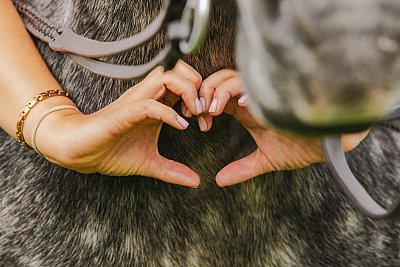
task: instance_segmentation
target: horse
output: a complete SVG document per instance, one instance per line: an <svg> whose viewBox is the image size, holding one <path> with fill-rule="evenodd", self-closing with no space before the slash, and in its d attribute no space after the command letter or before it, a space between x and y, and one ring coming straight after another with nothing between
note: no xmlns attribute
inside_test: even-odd
<svg viewBox="0 0 400 267"><path fill-rule="evenodd" d="M326 165L322 163L296 170L269 173L258 176L247 182L226 188L217 187L214 176L223 166L252 152L257 145L240 123L227 114L216 117L212 128L207 134L200 131L194 118L188 120L192 124L185 132L163 125L158 144L160 153L167 158L183 163L197 172L202 179L199 189L186 188L141 176L115 177L98 174L82 174L54 165L33 151L22 147L3 131L0 131L0 266L259 266L398 266L400 262L399 222L389 220L375 221L355 211L334 181ZM50 20L60 25L71 27L76 33L101 41L113 41L128 37L140 31L156 17L162 7L162 0L69 0L63 1L33 0L28 2ZM400 163L398 159L400 123L392 122L377 125L359 146L347 154L351 167L372 196L385 206L391 204L399 192ZM141 79L119 80L96 75L78 65L64 54L54 52L45 43L35 39L36 45L52 73L81 111L87 114L97 111L115 100ZM235 47L238 15L236 3L232 0L215 0L213 4L205 42L197 53L182 58L205 78L222 68L236 69ZM102 61L120 64L143 64L153 58L165 45L165 32L160 32L155 38L138 48ZM395 1L381 1L395 6ZM359 2L360 7L370 2ZM179 110L179 102L174 109Z"/></svg>

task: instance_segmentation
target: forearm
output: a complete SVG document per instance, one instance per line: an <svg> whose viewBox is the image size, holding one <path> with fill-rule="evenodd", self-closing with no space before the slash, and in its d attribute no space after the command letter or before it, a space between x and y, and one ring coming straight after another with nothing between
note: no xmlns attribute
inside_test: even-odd
<svg viewBox="0 0 400 267"><path fill-rule="evenodd" d="M51 74L24 26L24 25L10 0L0 0L0 35L3 40L0 45L0 127L16 139L16 122L21 112L27 103L40 93L52 89L61 89L61 87ZM54 106L61 105L74 105L72 101L65 97L52 97L38 104L29 114L24 127L24 134L29 134L30 129L38 116L46 110ZM74 112L70 110L64 112ZM26 138L29 144L29 138Z"/></svg>

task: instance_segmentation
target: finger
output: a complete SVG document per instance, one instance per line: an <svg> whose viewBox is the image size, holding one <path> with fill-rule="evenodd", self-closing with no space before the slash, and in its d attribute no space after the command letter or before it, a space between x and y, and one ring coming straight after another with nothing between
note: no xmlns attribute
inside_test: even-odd
<svg viewBox="0 0 400 267"><path fill-rule="evenodd" d="M238 76L238 75L237 71L225 69L218 71L211 75L205 80L203 82L200 88L199 92L199 96L204 98L205 102L205 109L207 112L210 108L213 98L214 93L216 88L222 84L225 81L234 77Z"/></svg>
<svg viewBox="0 0 400 267"><path fill-rule="evenodd" d="M213 121L213 117L208 114L209 109L212 104L213 97L215 92L215 89L225 81L238 75L236 71L224 69L217 72L211 75L203 82L201 87L199 91L200 100L203 106L203 108L206 112L199 116L198 117L198 121L199 127L201 131L206 132L210 130L212 126Z"/></svg>
<svg viewBox="0 0 400 267"><path fill-rule="evenodd" d="M182 114L186 117L191 118L193 116L189 110L188 109L185 103L182 100L181 104L181 108Z"/></svg>
<svg viewBox="0 0 400 267"><path fill-rule="evenodd" d="M264 157L259 155L260 152L257 150L248 156L236 161L229 164L225 167L217 174L216 179L216 183L221 187L228 186L244 182L254 177L274 170L272 167Z"/></svg>
<svg viewBox="0 0 400 267"><path fill-rule="evenodd" d="M234 77L228 80L227 80L217 87L214 94L212 103L210 107L209 112L212 116L218 116L224 111L225 107L230 99L235 97L239 95L243 92L243 87L241 79L238 77Z"/></svg>
<svg viewBox="0 0 400 267"><path fill-rule="evenodd" d="M197 89L199 89L202 83L202 77L194 68L183 61L181 60L179 60L173 69L176 72L186 79L192 82L196 88Z"/></svg>
<svg viewBox="0 0 400 267"><path fill-rule="evenodd" d="M163 97L157 101L165 105L170 107L174 107L174 106L178 101L181 97L176 95L170 91L166 90L166 91Z"/></svg>
<svg viewBox="0 0 400 267"><path fill-rule="evenodd" d="M191 66L185 62L181 60L179 60L173 69L176 72L186 79L190 81L195 85L196 89L199 89L202 83L202 76ZM185 103L183 101L181 104L181 109L182 113L184 116L189 118L193 116L191 112L188 109ZM200 101L202 105L203 109L203 111L205 110L202 99L200 97Z"/></svg>
<svg viewBox="0 0 400 267"><path fill-rule="evenodd" d="M190 81L186 79L176 72L172 71L167 71L164 75L163 79L163 83L167 88L169 90L175 94L181 96L187 107L192 114L197 115L203 112L203 110L195 85Z"/></svg>
<svg viewBox="0 0 400 267"><path fill-rule="evenodd" d="M370 129L364 130L366 131L356 133L348 134L343 134L342 136L342 140L343 150L346 152L348 152L355 148L357 146L366 138L370 131Z"/></svg>
<svg viewBox="0 0 400 267"><path fill-rule="evenodd" d="M244 95L238 99L238 105L242 107L248 107L250 102L249 95L246 94Z"/></svg>
<svg viewBox="0 0 400 267"><path fill-rule="evenodd" d="M212 116L208 114L208 112L211 102L211 100L214 94L215 90L215 89L206 84L207 85L202 85L202 86L199 91L200 101L205 112L205 113L202 114L198 116L198 121L199 127L202 132L206 132L210 130L212 126L212 120L213 120Z"/></svg>
<svg viewBox="0 0 400 267"><path fill-rule="evenodd" d="M198 116L198 121L199 127L202 132L206 132L210 130L212 126L212 116L207 113L202 113L202 114ZM206 105L204 97L200 97L200 101L204 110L206 111Z"/></svg>
<svg viewBox="0 0 400 267"><path fill-rule="evenodd" d="M117 136L127 132L138 123L150 119L161 121L179 130L187 129L189 123L184 119L174 110L170 107L164 105L157 101L152 99L141 101L134 104L128 104L124 106L116 105L107 108L111 111L106 112L106 108L93 116L101 116L101 119L105 121L100 123L108 126L106 129L110 135Z"/></svg>
<svg viewBox="0 0 400 267"><path fill-rule="evenodd" d="M162 78L164 74L164 67L158 67L153 70L146 76L144 80L127 90L119 99L128 100L134 102L149 99L158 99L162 97L165 93L166 89L162 81Z"/></svg>
<svg viewBox="0 0 400 267"><path fill-rule="evenodd" d="M143 120L148 119L154 119L160 121L162 121L167 124L179 130L183 130L187 128L190 124L183 118L172 108L164 105L154 100L148 100L143 104L144 106L144 110L145 112L143 113L144 117L142 117Z"/></svg>
<svg viewBox="0 0 400 267"><path fill-rule="evenodd" d="M183 164L167 159L161 156L159 156L149 161L149 167L147 168L147 172L145 176L153 177L168 183L176 184L190 187L195 188L199 187L200 181L200 177L192 170Z"/></svg>
<svg viewBox="0 0 400 267"><path fill-rule="evenodd" d="M199 128L202 132L206 132L209 131L212 125L212 117L209 115L200 115L197 117Z"/></svg>

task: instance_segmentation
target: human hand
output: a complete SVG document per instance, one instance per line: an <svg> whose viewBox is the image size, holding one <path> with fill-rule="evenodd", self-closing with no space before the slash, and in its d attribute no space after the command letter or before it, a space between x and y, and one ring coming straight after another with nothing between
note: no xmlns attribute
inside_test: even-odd
<svg viewBox="0 0 400 267"><path fill-rule="evenodd" d="M104 174L116 176L139 175L153 177L171 183L194 187L199 185L199 176L193 171L181 163L166 159L159 154L157 146L159 135L163 122L179 130L185 130L188 126L188 122L179 116L171 107L181 98L190 112L197 115L201 112L197 91L201 84L202 78L195 70L180 60L173 70L165 72L163 68L159 67L154 70L140 83L126 91L121 97L106 107L95 113L88 115L69 110L61 111L50 114L39 127L37 134L36 143L40 151L52 162L67 168L83 173L92 173L99 172Z"/></svg>
<svg viewBox="0 0 400 267"><path fill-rule="evenodd" d="M218 116L223 112L230 114L240 122L249 132L257 144L257 149L249 155L243 158L229 164L220 171L216 177L216 181L219 186L227 186L243 182L256 176L265 173L281 170L289 170L302 168L325 160L320 140L318 139L307 139L291 135L258 123L254 118L249 111L248 106L249 101L247 95L238 98L243 92L243 87L241 79L238 73L232 70L222 70L212 75L204 81L199 91L199 95L205 98L206 107L209 113L201 115L207 123L207 130L209 130L212 124L212 117ZM345 151L349 151L359 144L366 137L368 130L360 133L344 135L342 140Z"/></svg>

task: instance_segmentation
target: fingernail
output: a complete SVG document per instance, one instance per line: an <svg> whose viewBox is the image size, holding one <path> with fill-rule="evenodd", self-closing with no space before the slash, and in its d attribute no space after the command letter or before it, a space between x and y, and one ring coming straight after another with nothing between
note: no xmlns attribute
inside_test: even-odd
<svg viewBox="0 0 400 267"><path fill-rule="evenodd" d="M202 106L203 113L206 109L206 105L205 98L204 97L200 97L200 101Z"/></svg>
<svg viewBox="0 0 400 267"><path fill-rule="evenodd" d="M211 113L213 113L217 111L218 104L218 100L216 99L214 99L211 104L209 111Z"/></svg>
<svg viewBox="0 0 400 267"><path fill-rule="evenodd" d="M196 99L195 103L196 109L196 111L198 114L203 113L202 105L199 99Z"/></svg>
<svg viewBox="0 0 400 267"><path fill-rule="evenodd" d="M187 128L189 125L189 123L184 119L180 116L176 116L178 117L176 118L178 122L183 128Z"/></svg>
<svg viewBox="0 0 400 267"><path fill-rule="evenodd" d="M193 116L191 112L187 109L186 110L186 111L184 115L189 118L191 118Z"/></svg>
<svg viewBox="0 0 400 267"><path fill-rule="evenodd" d="M241 105L245 105L249 100L249 96L246 94L247 95L243 95L238 101L239 104Z"/></svg>
<svg viewBox="0 0 400 267"><path fill-rule="evenodd" d="M208 127L206 120L201 116L200 116L198 120L199 124L200 130L203 132L207 131Z"/></svg>
<svg viewBox="0 0 400 267"><path fill-rule="evenodd" d="M188 186L189 186L194 189L197 189L200 185L200 180L201 179L192 177L191 179L190 177L190 182Z"/></svg>

